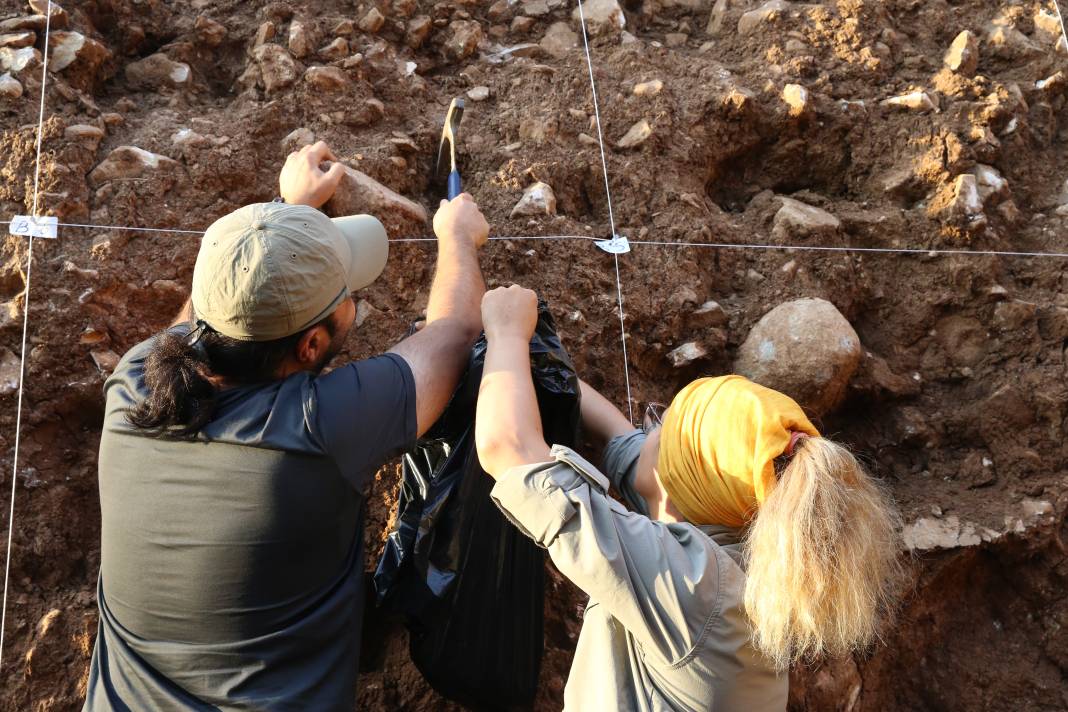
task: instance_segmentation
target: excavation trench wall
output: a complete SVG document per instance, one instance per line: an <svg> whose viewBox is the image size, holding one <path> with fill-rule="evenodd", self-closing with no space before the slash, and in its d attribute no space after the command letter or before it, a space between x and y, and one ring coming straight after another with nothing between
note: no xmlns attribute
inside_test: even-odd
<svg viewBox="0 0 1068 712"><path fill-rule="evenodd" d="M750 328L773 306L798 297L827 298L851 321L864 352L843 404L819 425L861 453L901 506L913 585L897 623L872 654L794 670L790 705L797 710L1055 710L1068 706L1065 534L1068 283L1064 259L939 255L937 249L1068 252L1068 123L1064 109L1068 55L1056 50L1049 2L846 0L757 9L757 3L698 0L636 0L623 5L624 29L590 9L592 49L617 231L635 241L920 248L913 255L639 245L619 260L633 402L662 401L696 375L728 371ZM66 3L50 41L66 66L48 76L38 198L43 211L69 223L199 230L237 206L274 197L277 173L288 150L312 136L328 141L343 162L432 211L442 188L430 179L443 110L451 97L471 92L462 131L463 177L499 236L611 234L587 71L570 5L557 0L520 2L242 2L97 0ZM70 710L79 708L96 627L95 586L99 562L96 463L104 381L118 355L167 324L187 297L197 235L68 227L56 241L36 241L30 293L25 293L27 242L8 237L0 251L0 506L8 510L21 330L29 299L25 389L0 710ZM489 285L523 282L547 298L581 374L620 404L626 398L613 258L583 240L514 241L488 244L482 262ZM32 207L42 31L28 39L0 39L0 61L22 90L0 79L0 215L26 214ZM384 278L359 294L359 325L347 344L346 357L366 357L395 343L424 309L434 262L433 244L395 243ZM369 611L359 700L361 709L448 709L407 660L405 635L397 624ZM537 709L559 709L585 601L547 564L546 652ZM373 567L394 505L399 470L392 464L380 471L369 494L368 569ZM430 236L409 205L378 195L393 238ZM783 195L829 212L838 225L810 228L779 224ZM512 214L525 189L540 180L555 192L555 214ZM974 33L974 53L945 68L942 55L965 29ZM22 2L0 0L0 20L33 14ZM688 342L695 359L668 356ZM356 208L372 194L356 191Z"/></svg>

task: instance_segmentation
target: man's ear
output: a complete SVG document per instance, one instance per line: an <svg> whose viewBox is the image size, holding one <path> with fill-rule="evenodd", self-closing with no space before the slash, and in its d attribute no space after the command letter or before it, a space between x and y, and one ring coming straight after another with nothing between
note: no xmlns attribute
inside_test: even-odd
<svg viewBox="0 0 1068 712"><path fill-rule="evenodd" d="M317 325L307 330L301 337L296 346L296 352L297 360L302 366L316 364L329 347L331 341L327 329L321 325Z"/></svg>

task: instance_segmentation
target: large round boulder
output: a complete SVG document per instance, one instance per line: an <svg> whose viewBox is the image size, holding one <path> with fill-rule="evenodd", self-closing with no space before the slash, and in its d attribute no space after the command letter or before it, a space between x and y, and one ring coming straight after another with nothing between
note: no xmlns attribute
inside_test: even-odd
<svg viewBox="0 0 1068 712"><path fill-rule="evenodd" d="M834 305L822 299L806 298L781 304L766 314L753 328L739 350L734 367L735 372L765 386L787 394L795 400L811 415L820 416L832 410L842 401L849 381L859 365L862 353L860 339L850 324Z"/></svg>

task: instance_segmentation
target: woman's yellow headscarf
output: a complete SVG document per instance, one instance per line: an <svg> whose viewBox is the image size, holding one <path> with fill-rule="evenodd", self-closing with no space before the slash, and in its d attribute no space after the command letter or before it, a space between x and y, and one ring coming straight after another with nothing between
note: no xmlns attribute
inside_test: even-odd
<svg viewBox="0 0 1068 712"><path fill-rule="evenodd" d="M739 528L746 524L777 483L773 460L787 450L793 430L815 436L820 435L797 403L786 395L756 384L740 375L695 380L676 395L665 415L660 438L658 474L673 503L689 522L696 524L718 524Z"/></svg>

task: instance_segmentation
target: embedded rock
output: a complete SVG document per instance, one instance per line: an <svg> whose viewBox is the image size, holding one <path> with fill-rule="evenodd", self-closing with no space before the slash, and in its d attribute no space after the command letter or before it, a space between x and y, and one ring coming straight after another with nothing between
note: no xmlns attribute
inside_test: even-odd
<svg viewBox="0 0 1068 712"><path fill-rule="evenodd" d="M253 49L253 58L259 68L259 83L269 94L291 85L300 77L299 67L290 54L281 46L274 44L265 44Z"/></svg>
<svg viewBox="0 0 1068 712"><path fill-rule="evenodd" d="M490 94L490 90L489 87L480 85L472 88L467 92L467 97L471 100L477 102L483 101L489 98Z"/></svg>
<svg viewBox="0 0 1068 712"><path fill-rule="evenodd" d="M1008 182L997 169L985 164L979 164L974 168L974 173L976 180L976 184L980 199L984 204L992 198L1003 197L1008 193Z"/></svg>
<svg viewBox="0 0 1068 712"><path fill-rule="evenodd" d="M623 137L617 142L616 146L621 149L628 149L637 147L643 144L653 133L652 128L648 121L643 119L633 125Z"/></svg>
<svg viewBox="0 0 1068 712"><path fill-rule="evenodd" d="M699 344L695 342L687 342L678 347L667 354L667 358L675 368L683 368L707 356L707 350Z"/></svg>
<svg viewBox="0 0 1068 712"><path fill-rule="evenodd" d="M591 33L596 34L602 31L619 30L625 26L625 16L617 0L590 0L583 3L582 14ZM573 11L572 18L575 22L580 22L580 13L577 6Z"/></svg>
<svg viewBox="0 0 1068 712"><path fill-rule="evenodd" d="M789 3L782 0L771 0L754 10L744 13L739 20L737 31L741 35L749 35L756 31L760 26L777 18L789 8Z"/></svg>
<svg viewBox="0 0 1068 712"><path fill-rule="evenodd" d="M37 36L35 32L31 31L22 31L13 33L0 34L0 47L9 47L14 49L27 47L31 47L35 44Z"/></svg>
<svg viewBox="0 0 1068 712"><path fill-rule="evenodd" d="M555 58L561 58L578 47L578 36L566 22L556 22L550 26L540 43L540 47L548 54Z"/></svg>
<svg viewBox="0 0 1068 712"><path fill-rule="evenodd" d="M787 84L784 88L782 94L782 99L790 107L790 115L796 117L801 116L806 113L809 107L809 93L805 88L797 84Z"/></svg>
<svg viewBox="0 0 1068 712"><path fill-rule="evenodd" d="M411 49L418 49L425 42L433 28L432 20L429 16L421 15L411 19L407 24L405 42Z"/></svg>
<svg viewBox="0 0 1068 712"><path fill-rule="evenodd" d="M363 31L371 34L375 34L381 29L385 22L385 18L382 14L376 7L372 6L370 9L360 21L358 26Z"/></svg>
<svg viewBox="0 0 1068 712"><path fill-rule="evenodd" d="M882 105L916 111L939 111L939 106L937 101L930 93L923 91L916 91L889 98L882 102Z"/></svg>
<svg viewBox="0 0 1068 712"><path fill-rule="evenodd" d="M208 47L217 47L226 39L228 32L225 26L203 15L196 18L194 26L195 34L198 42Z"/></svg>
<svg viewBox="0 0 1068 712"><path fill-rule="evenodd" d="M9 33L30 30L37 32L44 32L46 28L46 17L42 15L33 15L31 16L16 17L0 21L0 33Z"/></svg>
<svg viewBox="0 0 1068 712"><path fill-rule="evenodd" d="M480 24L474 21L462 20L456 20L449 24L450 35L445 46L446 53L453 59L462 60L474 55L483 39L483 32Z"/></svg>
<svg viewBox="0 0 1068 712"><path fill-rule="evenodd" d="M95 187L112 180L126 180L140 177L148 173L160 170L170 170L178 167L178 163L171 158L150 152L134 146L120 146L112 151L108 156L89 173L88 178L89 185Z"/></svg>
<svg viewBox="0 0 1068 712"><path fill-rule="evenodd" d="M106 47L78 32L52 32L50 39L49 48L51 52L49 60L49 70L55 72L63 71L78 61L102 63L110 54Z"/></svg>
<svg viewBox="0 0 1068 712"><path fill-rule="evenodd" d="M964 174L959 176L954 180L951 198L946 208L947 212L958 217L972 217L982 215L983 211L983 201L980 194L976 176L972 174Z"/></svg>
<svg viewBox="0 0 1068 712"><path fill-rule="evenodd" d="M328 60L334 60L343 59L349 55L350 49L349 43L346 39L339 37L320 49L317 54L322 58Z"/></svg>
<svg viewBox="0 0 1068 712"><path fill-rule="evenodd" d="M9 99L17 99L21 97L23 93L23 88L22 84L8 73L0 74L0 96Z"/></svg>
<svg viewBox="0 0 1068 712"><path fill-rule="evenodd" d="M978 68L979 56L978 41L974 34L966 30L957 35L944 57L944 65L952 71L967 76L973 76Z"/></svg>
<svg viewBox="0 0 1068 712"><path fill-rule="evenodd" d="M191 78L191 70L188 64L174 61L164 54L156 53L146 58L127 65L125 72L126 80L132 88L157 90L163 88L176 88L188 85Z"/></svg>
<svg viewBox="0 0 1068 712"><path fill-rule="evenodd" d="M83 145L95 152L105 136L105 131L97 126L82 124L76 124L67 127L64 131L64 137L69 140Z"/></svg>
<svg viewBox="0 0 1068 712"><path fill-rule="evenodd" d="M315 135L311 130L305 127L301 127L292 131L283 139L281 143L283 151L287 154L298 150L304 146L314 144L316 140Z"/></svg>
<svg viewBox="0 0 1068 712"><path fill-rule="evenodd" d="M556 215L556 199L552 188L544 182L536 182L525 190L523 195L511 212L511 217L525 216Z"/></svg>
<svg viewBox="0 0 1068 712"><path fill-rule="evenodd" d="M291 54L298 59L306 57L312 54L315 48L315 44L312 33L304 23L298 21L294 21L290 24L288 39L288 47Z"/></svg>
<svg viewBox="0 0 1068 712"><path fill-rule="evenodd" d="M824 210L787 197L777 197L782 204L774 218L772 235L781 242L787 242L792 238L805 238L832 235L838 231L841 225L840 221L836 217Z"/></svg>
<svg viewBox="0 0 1068 712"><path fill-rule="evenodd" d="M76 32L61 32L51 32L50 44L49 71L57 73L63 71L65 80L74 87L84 90L101 83L110 77L110 72L102 71L112 58L112 52L100 42Z"/></svg>
<svg viewBox="0 0 1068 712"><path fill-rule="evenodd" d="M324 208L327 213L333 216L364 214L373 215L381 221L391 236L395 237L404 234L421 233L424 229L428 218L426 210L420 205L397 193L365 174L346 165L346 171L334 195Z"/></svg>
<svg viewBox="0 0 1068 712"><path fill-rule="evenodd" d="M654 79L649 81L636 84L633 89L633 94L640 97L649 96L656 96L662 91L664 84L662 80L658 79Z"/></svg>
<svg viewBox="0 0 1068 712"><path fill-rule="evenodd" d="M21 361L13 352L6 348L0 349L0 395L9 395L16 392L19 388L21 369Z"/></svg>
<svg viewBox="0 0 1068 712"><path fill-rule="evenodd" d="M304 79L312 86L323 91L339 91L349 86L351 82L348 77L340 68L331 66L312 66L307 69L304 75Z"/></svg>
<svg viewBox="0 0 1068 712"><path fill-rule="evenodd" d="M51 17L49 22L51 30L60 29L67 27L69 23L69 16L65 9L55 2L49 2L49 0L29 0L29 7L39 16L43 18Z"/></svg>
<svg viewBox="0 0 1068 712"><path fill-rule="evenodd" d="M808 412L818 417L832 411L845 396L847 385L859 365L862 353L860 340L854 329L833 304L822 299L806 298L782 304L769 312L755 325L740 348L734 366L735 372L765 386L782 392L794 399Z"/></svg>
<svg viewBox="0 0 1068 712"><path fill-rule="evenodd" d="M17 74L33 63L40 60L40 53L34 47L29 47L14 49L3 46L0 50L0 70L9 73Z"/></svg>

